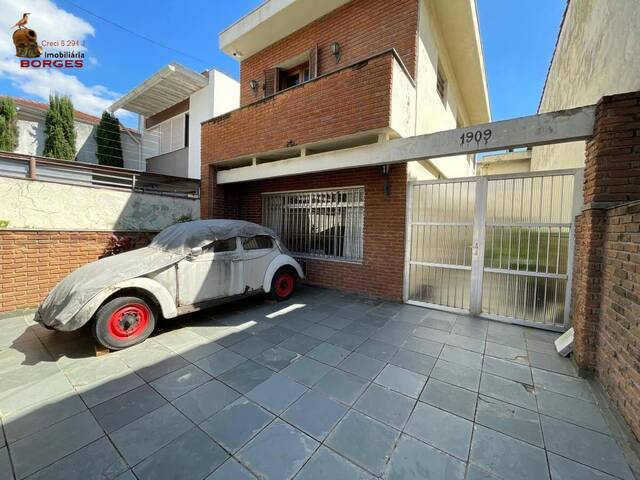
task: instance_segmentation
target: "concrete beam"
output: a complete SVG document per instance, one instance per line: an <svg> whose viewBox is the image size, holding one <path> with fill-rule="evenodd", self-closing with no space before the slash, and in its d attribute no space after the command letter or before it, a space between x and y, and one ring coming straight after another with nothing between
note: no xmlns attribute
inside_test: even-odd
<svg viewBox="0 0 640 480"><path fill-rule="evenodd" d="M412 137L391 140L387 142L316 154L300 158L288 159L251 166L231 169L218 172L217 179L219 184L234 183L262 179L360 167L372 166L500 150L521 147L528 147L582 140L592 135L595 119L595 105L477 125Z"/></svg>

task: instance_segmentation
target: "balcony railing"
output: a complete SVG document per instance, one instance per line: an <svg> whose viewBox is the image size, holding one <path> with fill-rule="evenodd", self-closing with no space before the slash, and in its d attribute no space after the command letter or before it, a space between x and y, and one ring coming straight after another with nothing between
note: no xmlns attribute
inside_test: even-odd
<svg viewBox="0 0 640 480"><path fill-rule="evenodd" d="M203 165L233 160L237 162L276 159L279 153L284 158L295 156L304 148L307 154L329 148L330 141L337 145L348 145L344 139L356 141L365 136L376 139L378 133L387 133L393 136L407 136L413 134L415 103L415 83L395 50L387 50L252 103L203 123L202 128L202 161Z"/></svg>

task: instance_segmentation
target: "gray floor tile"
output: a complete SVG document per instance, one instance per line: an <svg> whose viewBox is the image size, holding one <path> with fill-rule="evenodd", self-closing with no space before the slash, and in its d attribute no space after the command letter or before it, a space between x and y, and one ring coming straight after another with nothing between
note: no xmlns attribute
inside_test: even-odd
<svg viewBox="0 0 640 480"><path fill-rule="evenodd" d="M551 372L534 368L532 370L534 383L536 388L540 388L594 403L595 399L590 386L587 381L583 379Z"/></svg>
<svg viewBox="0 0 640 480"><path fill-rule="evenodd" d="M584 427L596 430L602 433L608 434L609 430L608 426L597 405L574 398L552 392L548 390L539 390L537 394L538 408L540 413Z"/></svg>
<svg viewBox="0 0 640 480"><path fill-rule="evenodd" d="M632 480L633 476L625 461L621 451L613 439L609 436L562 421L541 415L541 421L545 443L547 450L599 470L626 480Z"/></svg>
<svg viewBox="0 0 640 480"><path fill-rule="evenodd" d="M469 390L478 391L480 383L481 371L477 369L456 363L450 362L440 359L436 363L431 373L431 377Z"/></svg>
<svg viewBox="0 0 640 480"><path fill-rule="evenodd" d="M296 476L296 480L318 480L337 479L370 480L374 478L368 473L352 463L323 446L321 446Z"/></svg>
<svg viewBox="0 0 640 480"><path fill-rule="evenodd" d="M472 338L476 339L485 340L487 335L487 327L482 324L478 325L468 324L464 324L456 323L453 328L451 332L453 334Z"/></svg>
<svg viewBox="0 0 640 480"><path fill-rule="evenodd" d="M470 461L477 464L502 478L515 478L523 480L536 480L549 479L548 468L544 450L476 424L474 428L473 442L471 448Z"/></svg>
<svg viewBox="0 0 640 480"><path fill-rule="evenodd" d="M224 349L199 360L194 364L211 375L216 377L244 362L248 359L228 349Z"/></svg>
<svg viewBox="0 0 640 480"><path fill-rule="evenodd" d="M349 355L350 351L328 343L324 342L319 345L307 353L306 356L307 356L321 362L332 366L336 366L341 362Z"/></svg>
<svg viewBox="0 0 640 480"><path fill-rule="evenodd" d="M367 338L363 336L346 333L344 331L340 331L328 339L327 338L327 342L345 349L349 351L353 351L355 349L364 342Z"/></svg>
<svg viewBox="0 0 640 480"><path fill-rule="evenodd" d="M367 389L354 405L354 408L365 414L397 429L402 430L416 402L416 401L387 388L371 383Z"/></svg>
<svg viewBox="0 0 640 480"><path fill-rule="evenodd" d="M0 448L0 480L13 480L14 477L9 457L8 450L5 446L4 448Z"/></svg>
<svg viewBox="0 0 640 480"><path fill-rule="evenodd" d="M189 361L193 363L200 359L208 356L214 353L223 349L224 347L212 341L206 341L200 345L196 345L184 351L179 352L182 357Z"/></svg>
<svg viewBox="0 0 640 480"><path fill-rule="evenodd" d="M427 383L419 398L421 401L472 421L474 420L476 406L477 394L469 390L442 382L436 379L432 378Z"/></svg>
<svg viewBox="0 0 640 480"><path fill-rule="evenodd" d="M394 452L391 457L385 478L389 480L463 480L465 476L465 463L407 435L402 435Z"/></svg>
<svg viewBox="0 0 640 480"><path fill-rule="evenodd" d="M345 318L338 315L330 315L324 319L319 322L320 324L337 330L341 330L353 323L354 319Z"/></svg>
<svg viewBox="0 0 640 480"><path fill-rule="evenodd" d="M387 362L394 356L398 349L396 346L387 343L369 339L361 345L355 350L356 352L383 362Z"/></svg>
<svg viewBox="0 0 640 480"><path fill-rule="evenodd" d="M248 398L275 414L278 415L288 408L294 402L307 391L307 388L301 384L296 382L284 375L276 373L264 382L260 384L246 394Z"/></svg>
<svg viewBox="0 0 640 480"><path fill-rule="evenodd" d="M380 372L384 368L385 363L380 361L355 352L353 352L338 365L338 368L368 380L373 380Z"/></svg>
<svg viewBox="0 0 640 480"><path fill-rule="evenodd" d="M487 340L485 354L492 357L519 363L528 366L530 361L528 352L524 349L520 349L488 341Z"/></svg>
<svg viewBox="0 0 640 480"><path fill-rule="evenodd" d="M439 358L448 362L455 363L480 370L482 365L483 358L482 354L457 347L449 345L445 345L443 348Z"/></svg>
<svg viewBox="0 0 640 480"><path fill-rule="evenodd" d="M524 335L520 332L514 333L495 332L489 331L486 338L488 342L490 342L510 347L515 348L519 350L527 350L527 346Z"/></svg>
<svg viewBox="0 0 640 480"><path fill-rule="evenodd" d="M239 392L244 394L251 390L274 374L274 371L253 361L249 360L242 363L218 376L218 379Z"/></svg>
<svg viewBox="0 0 640 480"><path fill-rule="evenodd" d="M83 400L89 408L109 400L145 384L144 380L135 373L129 373L121 376L109 378L99 384L83 390L80 394Z"/></svg>
<svg viewBox="0 0 640 480"><path fill-rule="evenodd" d="M390 456L400 432L351 409L339 423L327 439L325 444L372 474L380 476L383 472L386 464L386 458Z"/></svg>
<svg viewBox="0 0 640 480"><path fill-rule="evenodd" d="M531 328L525 328L523 331L525 336L527 340L534 340L544 342L554 342L560 335L560 333L543 330L539 329Z"/></svg>
<svg viewBox="0 0 640 480"><path fill-rule="evenodd" d="M173 401L173 405L196 424L200 423L237 399L241 395L221 382L216 380L212 380Z"/></svg>
<svg viewBox="0 0 640 480"><path fill-rule="evenodd" d="M299 430L277 418L276 420L263 430L238 452L236 456L247 468L266 480L283 479L291 479L311 456L320 444Z"/></svg>
<svg viewBox="0 0 640 480"><path fill-rule="evenodd" d="M304 318L290 318L288 319L286 318L281 321L279 325L283 328L290 330L296 333L302 332L313 325L316 322L313 322Z"/></svg>
<svg viewBox="0 0 640 480"><path fill-rule="evenodd" d="M460 417L423 403L418 402L405 427L405 432L443 451L463 460L467 461L472 432L473 423Z"/></svg>
<svg viewBox="0 0 640 480"><path fill-rule="evenodd" d="M227 330L228 333L225 334L219 338L216 339L216 342L224 347L228 348L235 344L236 344L251 337L250 334L243 331L239 331L235 330L229 331Z"/></svg>
<svg viewBox="0 0 640 480"><path fill-rule="evenodd" d="M300 354L278 346L266 350L252 360L275 371L279 371L285 368L298 358L300 357Z"/></svg>
<svg viewBox="0 0 640 480"><path fill-rule="evenodd" d="M561 374L574 376L578 375L577 369L574 363L570 359L562 357L558 354L554 355L549 355L542 353L531 351L529 357L531 366L537 368L550 371Z"/></svg>
<svg viewBox="0 0 640 480"><path fill-rule="evenodd" d="M417 325L399 321L388 320L384 325L371 335L371 339L391 344L400 347L411 335L416 326Z"/></svg>
<svg viewBox="0 0 640 480"><path fill-rule="evenodd" d="M418 324L425 319L429 315L429 311L421 307L412 306L408 305L403 305L399 310L392 318L395 321L401 321L409 323Z"/></svg>
<svg viewBox="0 0 640 480"><path fill-rule="evenodd" d="M323 441L333 428L347 411L347 407L332 400L322 393L314 390L310 390L303 395L280 416L287 421L314 438L319 441Z"/></svg>
<svg viewBox="0 0 640 480"><path fill-rule="evenodd" d="M415 352L410 350L400 349L389 362L390 364L427 376L429 376L437 360L435 357L433 357Z"/></svg>
<svg viewBox="0 0 640 480"><path fill-rule="evenodd" d="M66 480L79 479L86 480L114 478L127 471L128 466L106 437L103 437L71 454L30 476L28 480Z"/></svg>
<svg viewBox="0 0 640 480"><path fill-rule="evenodd" d="M140 418L168 403L154 390L146 384L92 408L92 413L103 428L108 433L112 432Z"/></svg>
<svg viewBox="0 0 640 480"><path fill-rule="evenodd" d="M450 333L456 321L440 318L436 318L426 317L421 323L421 325L429 328L441 330Z"/></svg>
<svg viewBox="0 0 640 480"><path fill-rule="evenodd" d="M485 397L481 395L478 400L475 422L508 435L543 448L542 431L540 425L540 420L539 415L535 412L506 403L489 397Z"/></svg>
<svg viewBox="0 0 640 480"><path fill-rule="evenodd" d="M134 471L139 480L182 479L186 480L203 478L220 466L229 456L223 449L198 428L194 427L174 440L134 467Z"/></svg>
<svg viewBox="0 0 640 480"><path fill-rule="evenodd" d="M484 395L504 401L508 403L535 411L537 411L537 407L535 397L532 388L523 384L489 374L483 373L481 378L480 389L480 393Z"/></svg>
<svg viewBox="0 0 640 480"><path fill-rule="evenodd" d="M325 375L332 369L329 366L304 356L299 358L279 373L281 373L308 387L312 387L314 385Z"/></svg>
<svg viewBox="0 0 640 480"><path fill-rule="evenodd" d="M274 346L274 343L266 340L258 336L252 336L230 346L229 349L247 358L251 358Z"/></svg>
<svg viewBox="0 0 640 480"><path fill-rule="evenodd" d="M96 440L105 434L89 411L84 411L16 442L11 445L11 455L17 479L23 478Z"/></svg>
<svg viewBox="0 0 640 480"><path fill-rule="evenodd" d="M615 477L609 475L586 466L572 461L552 453L548 453L548 459L552 480L615 480Z"/></svg>
<svg viewBox="0 0 640 480"><path fill-rule="evenodd" d="M283 342L279 344L279 346L286 349L303 355L314 348L322 342L322 341L312 337L299 333L291 337Z"/></svg>
<svg viewBox="0 0 640 480"><path fill-rule="evenodd" d="M362 321L354 321L340 332L364 338L366 340L379 328L373 325L369 324Z"/></svg>
<svg viewBox="0 0 640 480"><path fill-rule="evenodd" d="M449 337L449 333L442 330L436 329L431 328L423 326L419 326L414 330L413 335L417 337L432 341L441 343L445 343Z"/></svg>
<svg viewBox="0 0 640 480"><path fill-rule="evenodd" d="M486 356L484 360L482 370L485 372L522 383L533 385L531 370L528 366L492 357Z"/></svg>
<svg viewBox="0 0 640 480"><path fill-rule="evenodd" d="M473 464L469 464L468 466L466 480L503 480L495 476L478 466Z"/></svg>
<svg viewBox="0 0 640 480"><path fill-rule="evenodd" d="M338 331L334 329L323 325L318 324L314 324L302 332L303 334L317 339L323 341L325 341Z"/></svg>
<svg viewBox="0 0 640 480"><path fill-rule="evenodd" d="M120 358L141 377L146 381L150 382L166 374L184 367L189 364L185 359L166 347L152 340L149 340L134 347L117 352Z"/></svg>
<svg viewBox="0 0 640 480"><path fill-rule="evenodd" d="M387 365L375 379L375 383L379 384L413 398L417 398L422 390L427 380L426 376L392 365Z"/></svg>
<svg viewBox="0 0 640 480"><path fill-rule="evenodd" d="M294 334L290 329L286 329L278 326L274 326L269 328L258 333L257 336L273 344L278 344L293 336Z"/></svg>
<svg viewBox="0 0 640 480"><path fill-rule="evenodd" d="M171 401L201 385L209 381L212 377L194 365L188 365L188 366L170 373L153 381L150 385L166 399Z"/></svg>
<svg viewBox="0 0 640 480"><path fill-rule="evenodd" d="M318 390L323 392L331 398L339 401L348 405L352 405L366 388L369 382L352 374L335 369L332 369L315 384L314 389Z"/></svg>
<svg viewBox="0 0 640 480"><path fill-rule="evenodd" d="M65 396L50 399L48 404L32 406L8 415L3 416L4 429L8 442L10 443L30 435L78 413L87 408L78 395ZM0 447L4 446L5 441L0 428Z"/></svg>
<svg viewBox="0 0 640 480"><path fill-rule="evenodd" d="M426 355L434 357L438 357L441 352L443 347L443 343L433 341L413 336L410 336L406 341L401 344L402 348Z"/></svg>
<svg viewBox="0 0 640 480"><path fill-rule="evenodd" d="M200 427L202 429L227 450L234 453L244 445L276 417L254 403L243 397L241 397L201 424Z"/></svg>
<svg viewBox="0 0 640 480"><path fill-rule="evenodd" d="M228 459L225 463L204 480L256 480L256 477L232 457Z"/></svg>
<svg viewBox="0 0 640 480"><path fill-rule="evenodd" d="M454 346L475 352L480 353L484 353L485 345L484 336L481 338L472 338L467 336L459 335L453 333L449 335L449 336L445 344Z"/></svg>
<svg viewBox="0 0 640 480"><path fill-rule="evenodd" d="M534 340L526 340L526 349L529 351L533 351L546 354L553 355L558 353L553 342L542 342Z"/></svg>
<svg viewBox="0 0 640 480"><path fill-rule="evenodd" d="M133 466L169 443L174 439L193 427L192 423L174 407L168 404L142 417L114 432L110 436L115 446L122 454L129 465Z"/></svg>

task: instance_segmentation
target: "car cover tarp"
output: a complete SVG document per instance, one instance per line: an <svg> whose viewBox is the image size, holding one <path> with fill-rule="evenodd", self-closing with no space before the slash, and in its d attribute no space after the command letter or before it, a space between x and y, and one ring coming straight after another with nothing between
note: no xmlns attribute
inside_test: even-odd
<svg viewBox="0 0 640 480"><path fill-rule="evenodd" d="M74 271L62 280L49 294L38 311L39 321L49 326L58 328L64 325L64 330L73 330L81 325L74 325L73 317L86 303L103 290L120 282L146 275L170 266L185 258L194 247L202 247L216 240L223 240L237 236L246 237L257 235L267 235L275 237L274 233L268 228L248 222L229 220L202 220L177 224L160 232L147 247L104 258L85 265Z"/></svg>

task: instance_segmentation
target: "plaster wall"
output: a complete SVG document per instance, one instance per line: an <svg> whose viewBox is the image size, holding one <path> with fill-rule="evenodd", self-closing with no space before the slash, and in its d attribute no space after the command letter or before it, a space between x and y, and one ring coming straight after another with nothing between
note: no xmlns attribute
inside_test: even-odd
<svg viewBox="0 0 640 480"><path fill-rule="evenodd" d="M46 229L99 231L104 230L139 231L143 230L156 231L174 223L180 216L189 216L194 219L199 218L200 205L198 200L148 194L119 191L115 190L0 177L0 219L9 221L9 229Z"/></svg>
<svg viewBox="0 0 640 480"><path fill-rule="evenodd" d="M548 76L539 111L541 113L597 103L602 96L640 90L640 2L633 0L604 1L600 0L570 0ZM581 141L533 148L531 166L531 171L583 167L585 159L585 143Z"/></svg>

